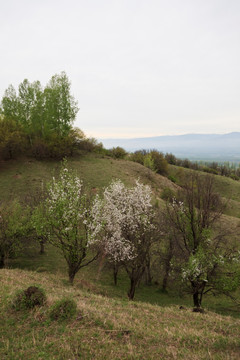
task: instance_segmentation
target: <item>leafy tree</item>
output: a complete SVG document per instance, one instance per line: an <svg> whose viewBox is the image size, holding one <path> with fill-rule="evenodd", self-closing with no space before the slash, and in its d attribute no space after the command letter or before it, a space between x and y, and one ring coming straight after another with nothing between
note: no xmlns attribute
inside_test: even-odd
<svg viewBox="0 0 240 360"><path fill-rule="evenodd" d="M122 264L126 270L130 280L130 287L128 292L128 296L131 301L134 297L136 286L142 277L147 265L148 260L148 256L152 242L154 226L152 223L154 217L154 213L151 201L151 191L149 186L141 184L137 182L135 187L131 188L127 188L120 180L113 182L110 186L105 189L102 200L97 198L93 207L92 226L94 230L99 235L94 238L93 243L101 237L100 245L112 264L116 266Z"/></svg>
<svg viewBox="0 0 240 360"><path fill-rule="evenodd" d="M189 283L194 305L198 309L201 307L203 295L206 293L215 289L220 290L219 284L222 283L222 279L230 276L229 269L232 268L231 273L235 280L231 283L237 284L239 280L237 268L233 269L234 265L239 261L239 255L236 255L236 248L231 244L230 240L226 241L226 233L215 227L221 217L224 208L221 202L219 195L214 192L214 179L211 175L201 176L193 174L185 182L177 197L168 202L166 209L165 219L172 232L167 232L167 236L171 235L171 254L173 254L173 244L178 250L178 268L182 273L182 279L185 283ZM234 287L229 286L229 291L234 289Z"/></svg>
<svg viewBox="0 0 240 360"><path fill-rule="evenodd" d="M86 266L96 259L99 254L95 254L87 258L89 247L88 241L91 234L89 225L90 217L90 209L91 205L87 196L83 191L83 186L81 180L71 171L67 167L66 161L64 161L60 172L59 180L53 178L48 190L48 196L45 203L45 210L36 211L35 215L39 216L35 223L35 230L41 235L45 228L45 235L48 235L50 243L60 249L68 265L69 280L72 285L76 273L83 267ZM38 229L42 218L42 214L46 211L47 216L44 222L44 229Z"/></svg>
<svg viewBox="0 0 240 360"><path fill-rule="evenodd" d="M70 93L70 82L65 72L62 72L60 75L56 74L51 79L44 90L45 106L45 117L48 124L50 124L51 131L55 131L58 135L63 136L69 133L70 129L78 111L77 103L74 98Z"/></svg>
<svg viewBox="0 0 240 360"><path fill-rule="evenodd" d="M18 119L19 114L18 107L18 101L16 91L12 85L10 85L6 90L2 99L1 106L1 113L6 117L17 121Z"/></svg>
<svg viewBox="0 0 240 360"><path fill-rule="evenodd" d="M1 112L5 119L9 121L15 120L18 126L19 124L28 138L31 149L37 140L41 139L41 144L51 143L55 136L61 142L68 136L72 128L72 124L78 111L77 104L70 92L70 82L65 72L53 76L45 88L43 89L39 81L35 81L31 83L26 79L18 86L18 94L11 84L6 90L1 103Z"/></svg>

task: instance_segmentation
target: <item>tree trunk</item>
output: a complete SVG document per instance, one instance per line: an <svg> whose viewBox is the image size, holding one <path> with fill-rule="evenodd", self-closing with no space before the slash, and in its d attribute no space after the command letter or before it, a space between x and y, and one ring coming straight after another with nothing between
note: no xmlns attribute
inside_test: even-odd
<svg viewBox="0 0 240 360"><path fill-rule="evenodd" d="M152 283L152 278L151 273L150 262L148 262L146 266L145 273L145 281L146 285L151 285Z"/></svg>
<svg viewBox="0 0 240 360"><path fill-rule="evenodd" d="M136 284L137 286L137 281L135 279L131 278L130 284L130 288L128 292L128 296L129 300L133 300L135 294Z"/></svg>
<svg viewBox="0 0 240 360"><path fill-rule="evenodd" d="M119 267L116 265L114 265L113 269L114 283L115 287L117 284L117 279L118 271Z"/></svg>
<svg viewBox="0 0 240 360"><path fill-rule="evenodd" d="M98 270L96 278L97 282L98 281L100 277L100 273L101 273L104 263L104 262L106 255L105 253L102 253L102 255L100 259Z"/></svg>
<svg viewBox="0 0 240 360"><path fill-rule="evenodd" d="M199 296L200 295L199 292L195 292L193 295L194 308L195 307L200 308L201 306L201 302Z"/></svg>
<svg viewBox="0 0 240 360"><path fill-rule="evenodd" d="M163 292L167 292L167 288L169 276L170 271L171 267L171 263L170 263L172 256L171 257L167 259L165 266L165 273L163 279L162 286L162 290Z"/></svg>
<svg viewBox="0 0 240 360"><path fill-rule="evenodd" d="M5 258L4 254L1 254L0 257L0 268L4 268L5 266Z"/></svg>
<svg viewBox="0 0 240 360"><path fill-rule="evenodd" d="M77 272L75 269L69 267L68 273L69 277L69 281L72 286L73 284L73 283L75 276Z"/></svg>
<svg viewBox="0 0 240 360"><path fill-rule="evenodd" d="M42 241L40 241L40 253L41 255L45 253L44 244L44 242Z"/></svg>
<svg viewBox="0 0 240 360"><path fill-rule="evenodd" d="M163 279L162 286L162 290L163 292L167 292L167 288L169 276L171 268L171 261L173 257L173 243L171 238L169 238L169 246L168 250L167 257L165 260L165 273Z"/></svg>

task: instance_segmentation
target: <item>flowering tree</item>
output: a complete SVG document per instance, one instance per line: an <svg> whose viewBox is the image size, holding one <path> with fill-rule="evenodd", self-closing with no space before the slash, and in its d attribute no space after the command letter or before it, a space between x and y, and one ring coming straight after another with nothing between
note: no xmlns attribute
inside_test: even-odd
<svg viewBox="0 0 240 360"><path fill-rule="evenodd" d="M239 262L240 257L230 240L226 241L226 233L218 227L216 225L221 217L223 210L219 195L214 192L214 178L210 176L191 175L184 185L177 197L172 199L167 205L165 217L167 223L171 230L167 235L172 237L173 243L176 249L178 266L182 274L182 280L190 284L190 287L193 298L193 302L196 309L201 307L203 294L215 289L215 290L230 291L234 290L239 282L239 277L238 270L235 265ZM223 278L228 285L221 288L220 284L223 284ZM230 281L231 277L235 279Z"/></svg>
<svg viewBox="0 0 240 360"><path fill-rule="evenodd" d="M60 172L59 181L53 178L48 190L48 196L45 203L47 211L47 224L46 228L48 232L49 240L52 244L60 249L67 263L69 279L70 283L72 283L77 272L83 267L87 265L96 259L97 254L87 259L88 245L88 241L90 234L90 228L88 225L90 217L90 202L87 196L83 191L83 186L81 180L71 171L67 169L66 161L64 161ZM43 233L37 224L37 232ZM42 213L40 210L40 216Z"/></svg>
<svg viewBox="0 0 240 360"><path fill-rule="evenodd" d="M149 186L136 182L136 186L132 188L128 188L119 180L113 182L110 186L105 189L102 200L96 198L92 214L92 227L98 234L98 242L109 259L114 265L123 264L130 279L130 288L128 292L128 296L131 301L134 297L136 286L143 274L146 267L147 257L150 249L154 227L153 223L154 213L151 201L151 191ZM96 242L96 236L94 236L93 243Z"/></svg>

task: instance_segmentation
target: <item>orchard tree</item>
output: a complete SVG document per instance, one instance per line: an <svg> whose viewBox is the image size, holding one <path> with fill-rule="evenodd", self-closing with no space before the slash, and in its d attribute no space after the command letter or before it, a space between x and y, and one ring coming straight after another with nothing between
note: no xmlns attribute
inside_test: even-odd
<svg viewBox="0 0 240 360"><path fill-rule="evenodd" d="M89 247L88 241L91 234L89 225L90 217L90 210L91 204L89 198L83 191L83 185L79 177L67 168L66 159L62 165L60 172L59 180L53 178L48 190L48 196L45 203L47 216L46 221L47 223L45 227L47 233L51 244L60 249L68 265L68 270L69 280L72 285L75 276L82 267L86 266L96 259L98 255L97 253L87 258ZM38 230L38 226L36 224L36 231L41 233L42 229ZM42 213L40 210L40 218L41 220Z"/></svg>
<svg viewBox="0 0 240 360"><path fill-rule="evenodd" d="M171 255L173 252L173 246L177 248L175 252L179 254L177 258L178 266L182 273L182 280L190 285L194 306L197 310L201 308L203 295L215 289L221 290L220 284L224 283L223 279L234 278L234 281L229 281L224 290L233 291L239 283L238 265L239 259L239 255L230 239L226 239L226 232L219 228L219 221L222 215L224 207L219 196L214 190L214 179L212 175L202 176L196 174L191 174L184 184L177 197L168 202L166 209L166 221L171 230L166 236L171 236Z"/></svg>
<svg viewBox="0 0 240 360"><path fill-rule="evenodd" d="M154 212L151 200L152 193L149 186L141 184L137 181L135 187L128 188L119 180L113 182L110 186L105 189L102 200L96 199L93 209L92 216L92 221L91 225L97 234L93 240L93 244L97 238L104 252L108 257L111 263L116 267L122 263L130 279L130 287L128 293L128 299L133 300L135 292L136 286L142 277L147 265L148 257L153 237L154 225L153 226Z"/></svg>

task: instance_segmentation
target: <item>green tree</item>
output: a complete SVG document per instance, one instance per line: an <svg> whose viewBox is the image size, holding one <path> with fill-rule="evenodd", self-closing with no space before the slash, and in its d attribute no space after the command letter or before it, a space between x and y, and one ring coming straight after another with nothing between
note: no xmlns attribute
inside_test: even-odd
<svg viewBox="0 0 240 360"><path fill-rule="evenodd" d="M31 147L36 141L40 139L40 143L44 146L46 142L53 142L56 138L60 141L68 136L72 128L72 124L76 117L78 110L77 104L70 92L70 82L65 72L53 76L45 88L43 89L39 81L30 82L26 79L18 86L18 94L11 84L6 91L1 102L1 113L6 120L13 121L20 125L27 136Z"/></svg>
<svg viewBox="0 0 240 360"><path fill-rule="evenodd" d="M77 103L74 98L70 93L70 82L65 72L63 72L59 75L57 74L53 76L47 85L44 90L45 106L45 117L47 122L50 126L50 130L55 132L60 136L68 134L75 119L78 111Z"/></svg>

